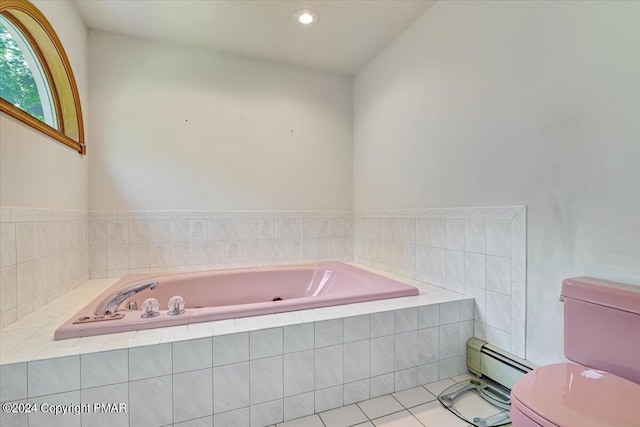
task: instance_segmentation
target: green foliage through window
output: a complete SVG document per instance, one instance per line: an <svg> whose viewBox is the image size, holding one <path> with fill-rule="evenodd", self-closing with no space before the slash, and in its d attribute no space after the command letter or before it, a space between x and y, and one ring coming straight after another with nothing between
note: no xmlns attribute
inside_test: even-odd
<svg viewBox="0 0 640 427"><path fill-rule="evenodd" d="M18 45L0 21L0 96L12 104L23 110L42 121L45 121L42 104L36 83L28 64L23 55Z"/></svg>

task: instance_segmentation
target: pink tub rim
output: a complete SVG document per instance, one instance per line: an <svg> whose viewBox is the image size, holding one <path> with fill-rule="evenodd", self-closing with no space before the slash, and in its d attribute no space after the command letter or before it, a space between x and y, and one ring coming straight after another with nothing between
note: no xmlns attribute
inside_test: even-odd
<svg viewBox="0 0 640 427"><path fill-rule="evenodd" d="M54 334L54 340L150 329L237 318L270 314L347 304L418 295L419 291L416 287L346 263L332 261L313 263L264 267L236 268L187 272L175 272L155 274L138 274L125 276L90 302L57 329ZM118 310L125 315L124 319L73 325L73 321L82 316L91 315L100 301L118 289L139 282L158 279L162 283L162 279L174 279L182 277L217 276L233 274L311 270L309 269L323 269L351 275L360 280L368 280L367 291L347 288L343 290L318 296L309 296L274 302L268 301L246 304L229 305L213 307L191 308L185 314L178 316L168 316L161 300L161 315L150 319L140 319L141 311Z"/></svg>

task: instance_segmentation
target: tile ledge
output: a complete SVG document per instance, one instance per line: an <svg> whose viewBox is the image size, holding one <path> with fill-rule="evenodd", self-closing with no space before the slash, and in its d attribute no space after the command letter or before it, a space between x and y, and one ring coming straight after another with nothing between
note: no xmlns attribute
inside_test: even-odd
<svg viewBox="0 0 640 427"><path fill-rule="evenodd" d="M18 343L11 342L12 347L3 352L5 344L0 344L0 365L5 365L59 357L71 356L166 343L193 340L212 337L301 324L403 309L472 299L473 298L452 291L420 282L353 262L349 264L416 287L421 293L417 296L396 298L289 312L281 316L277 314L247 317L243 318L239 325L232 319L203 323L212 323L208 328L190 327L199 323L190 324L179 330L174 327L152 329L137 331L133 339L122 339L120 334L105 334L103 340L93 337L90 343L62 348L52 347L53 339L24 340ZM35 327L32 322L45 319L47 327L56 328L66 321L69 317L110 286L119 279L90 279L68 293L2 329L0 333ZM31 350L13 351L29 341L38 341ZM77 302L65 310L63 314L59 314L60 306L71 299Z"/></svg>

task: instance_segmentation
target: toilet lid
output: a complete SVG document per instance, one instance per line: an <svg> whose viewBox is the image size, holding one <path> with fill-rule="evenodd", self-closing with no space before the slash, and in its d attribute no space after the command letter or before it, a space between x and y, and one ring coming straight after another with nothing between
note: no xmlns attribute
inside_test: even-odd
<svg viewBox="0 0 640 427"><path fill-rule="evenodd" d="M563 363L538 368L521 378L514 386L511 394L514 405L522 405L531 412L557 426L603 427L640 427L640 385L612 374L571 363Z"/></svg>

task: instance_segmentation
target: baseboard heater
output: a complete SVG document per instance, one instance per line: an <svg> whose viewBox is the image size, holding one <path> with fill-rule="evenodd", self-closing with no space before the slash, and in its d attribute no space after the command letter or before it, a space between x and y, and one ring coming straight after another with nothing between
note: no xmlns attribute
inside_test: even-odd
<svg viewBox="0 0 640 427"><path fill-rule="evenodd" d="M523 376L537 367L525 360L504 351L482 340L476 338L472 338L467 341L467 365L469 370L476 375L480 377L487 377L500 384L510 390L517 381Z"/></svg>

